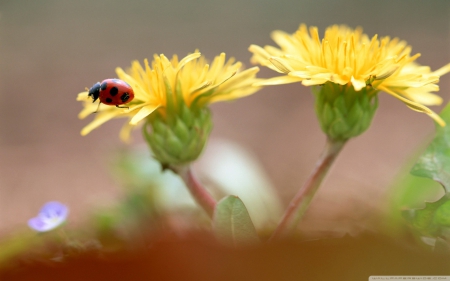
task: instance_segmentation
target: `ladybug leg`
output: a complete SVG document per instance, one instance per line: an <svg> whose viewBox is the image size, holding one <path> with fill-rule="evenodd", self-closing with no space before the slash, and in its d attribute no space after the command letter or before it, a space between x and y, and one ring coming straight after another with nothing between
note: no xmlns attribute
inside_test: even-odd
<svg viewBox="0 0 450 281"><path fill-rule="evenodd" d="M92 113L97 113L99 109L101 103L100 100L97 108L95 112Z"/></svg>
<svg viewBox="0 0 450 281"><path fill-rule="evenodd" d="M126 106L122 106L116 105L117 108L124 108L128 109L130 108Z"/></svg>

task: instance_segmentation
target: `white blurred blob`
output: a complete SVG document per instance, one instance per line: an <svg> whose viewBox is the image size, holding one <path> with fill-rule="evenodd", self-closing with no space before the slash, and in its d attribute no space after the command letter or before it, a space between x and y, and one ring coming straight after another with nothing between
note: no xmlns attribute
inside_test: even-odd
<svg viewBox="0 0 450 281"><path fill-rule="evenodd" d="M281 217L281 202L262 168L255 158L246 150L237 144L223 139L211 139L204 153L193 167L194 173L202 183L218 201L228 195L236 195L243 201L256 228L273 227ZM134 163L134 173L141 179L157 188L156 193L158 198L157 202L160 208L170 211L175 211L198 208L194 200L180 178L171 171L161 172L160 164L149 155L147 146L141 149L140 146L133 155Z"/></svg>
<svg viewBox="0 0 450 281"><path fill-rule="evenodd" d="M237 195L244 203L256 228L260 229L277 223L281 216L282 206L281 202L265 172L254 156L248 151L237 144L227 140L221 139L211 139L208 144L204 153L194 167L196 173L203 182L207 185L211 183L220 190L221 196L232 195Z"/></svg>
<svg viewBox="0 0 450 281"><path fill-rule="evenodd" d="M133 174L127 181L130 181L134 178L138 180L134 184L138 186L143 186L148 189L148 185L152 186L154 192L157 197L157 201L156 202L160 208L170 211L182 209L186 208L191 209L196 207L196 204L180 178L171 171L162 172L160 163L151 156L147 145L141 145L143 146L138 146L132 151L130 153L133 160L133 164L132 168Z"/></svg>

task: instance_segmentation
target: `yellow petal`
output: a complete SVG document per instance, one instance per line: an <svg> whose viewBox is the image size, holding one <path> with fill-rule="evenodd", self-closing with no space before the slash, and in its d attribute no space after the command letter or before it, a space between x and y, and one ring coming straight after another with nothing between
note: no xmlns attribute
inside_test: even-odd
<svg viewBox="0 0 450 281"><path fill-rule="evenodd" d="M268 60L282 73L288 74L289 72L293 71L289 65L285 62L284 62L282 58L272 57Z"/></svg>
<svg viewBox="0 0 450 281"><path fill-rule="evenodd" d="M94 106L96 107L91 106L87 106L83 108L81 112L78 114L78 118L80 119L84 119L85 118L91 114L95 111L95 108L99 105Z"/></svg>
<svg viewBox="0 0 450 281"><path fill-rule="evenodd" d="M271 38L280 46L288 46L293 44L293 39L292 41L291 35L283 31L277 30L276 30L271 33Z"/></svg>
<svg viewBox="0 0 450 281"><path fill-rule="evenodd" d="M237 89L225 95L216 95L212 97L209 101L210 105L212 103L223 101L227 101L236 99L251 95L261 89L259 88L261 87L243 87L238 89Z"/></svg>
<svg viewBox="0 0 450 281"><path fill-rule="evenodd" d="M421 90L421 92L417 91L412 91L417 89L413 88L411 89L407 89L401 93L403 94L403 95L412 100L421 104L426 105L432 106L433 105L438 105L442 104L443 100L440 96L427 92L422 92L422 91L426 90L421 88L416 90Z"/></svg>
<svg viewBox="0 0 450 281"><path fill-rule="evenodd" d="M257 59L257 62L259 62L262 60L268 60L271 56L267 51L260 47L256 45L250 45L249 49L248 50L253 53L254 53L254 57L255 55Z"/></svg>
<svg viewBox="0 0 450 281"><path fill-rule="evenodd" d="M328 81L330 81L336 84L345 85L349 83L350 81L349 77L333 74L325 73L327 74L322 74L314 75L310 78L313 79L325 79Z"/></svg>
<svg viewBox="0 0 450 281"><path fill-rule="evenodd" d="M293 71L289 73L289 76L297 77L303 79L310 79L311 77L311 72L307 71Z"/></svg>
<svg viewBox="0 0 450 281"><path fill-rule="evenodd" d="M191 54L185 57L180 61L176 70L177 73L181 68L182 68L189 62L198 58L202 55L201 54L200 52L196 52L196 53Z"/></svg>
<svg viewBox="0 0 450 281"><path fill-rule="evenodd" d="M119 135L121 140L126 143L129 143L131 139L131 132L134 127L135 129L135 125L133 125L128 122L126 122L123 126L121 130Z"/></svg>
<svg viewBox="0 0 450 281"><path fill-rule="evenodd" d="M82 101L90 99L89 95L88 97L88 92L86 91L84 92L79 93L77 97L77 101Z"/></svg>
<svg viewBox="0 0 450 281"><path fill-rule="evenodd" d="M98 114L94 120L82 129L81 134L83 136L87 135L89 133L93 130L116 116L117 116L117 112L111 111L107 111L109 112L104 112L98 113Z"/></svg>
<svg viewBox="0 0 450 281"><path fill-rule="evenodd" d="M401 96L387 88L380 86L378 89L383 91L393 96L406 104L410 109L427 114L428 115L432 118L441 126L445 126L446 124L444 120L438 115L427 107L420 104L407 99Z"/></svg>
<svg viewBox="0 0 450 281"><path fill-rule="evenodd" d="M202 90L208 87L212 84L212 81L207 80L205 81L201 84L192 89L189 90L189 95L193 95L193 94Z"/></svg>
<svg viewBox="0 0 450 281"><path fill-rule="evenodd" d="M254 83L254 81L262 81L262 79L258 79L254 78L256 74L256 73L260 72L258 67L253 67L238 73L227 81L226 81L222 84L220 89L223 90L234 89L238 87L245 87L246 85L250 85Z"/></svg>
<svg viewBox="0 0 450 281"><path fill-rule="evenodd" d="M450 72L450 63L446 65L437 70L432 72L431 75L437 76L441 76L449 72Z"/></svg>
<svg viewBox="0 0 450 281"><path fill-rule="evenodd" d="M133 117L130 122L131 125L135 125L140 121L149 115L155 110L160 107L160 105L154 106L156 105L148 105L143 107L133 116Z"/></svg>
<svg viewBox="0 0 450 281"><path fill-rule="evenodd" d="M328 79L309 79L307 80L303 80L302 83L304 86L309 86L320 85L325 83L329 81Z"/></svg>
<svg viewBox="0 0 450 281"><path fill-rule="evenodd" d="M397 70L400 66L397 64L393 65L388 65L385 69L381 70L380 68L380 73L376 75L375 80L382 80L387 78L397 71Z"/></svg>
<svg viewBox="0 0 450 281"><path fill-rule="evenodd" d="M293 83L302 81L303 80L296 77L286 76L279 76L277 77L276 77L257 82L252 85L257 86L261 86L276 85Z"/></svg>
<svg viewBox="0 0 450 281"><path fill-rule="evenodd" d="M355 90L355 91L359 91L364 88L366 87L366 85L365 81L355 79L352 75L351 80L351 81Z"/></svg>

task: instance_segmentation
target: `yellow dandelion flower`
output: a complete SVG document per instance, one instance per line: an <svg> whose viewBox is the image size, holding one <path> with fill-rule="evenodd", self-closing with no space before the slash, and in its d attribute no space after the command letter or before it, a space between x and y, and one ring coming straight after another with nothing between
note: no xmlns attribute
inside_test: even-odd
<svg viewBox="0 0 450 281"><path fill-rule="evenodd" d="M426 106L433 105L439 105L443 101L440 97L432 93L439 90L437 83L441 75L448 73L450 69L450 63L435 71L431 71L429 67L419 65L415 61L421 54L411 55L411 48L407 43L396 38L385 37L378 39L377 34L370 39L361 28L352 29L345 26L334 25L326 29L323 39L320 39L318 30L315 26L308 29L303 23L294 34L288 34L282 31L273 31L272 38L280 47L267 46L263 48L252 44L249 49L253 53L252 62L261 64L285 75L258 82L257 85L274 85L299 82L306 86L324 85L330 83L341 86L341 90L346 87L352 87L351 91L375 95L380 91L390 94L404 103L413 110L425 113L432 117L439 125L444 126L445 122L434 112Z"/></svg>
<svg viewBox="0 0 450 281"><path fill-rule="evenodd" d="M208 105L220 101L232 100L253 94L261 88L253 84L261 81L255 77L260 68L254 67L241 71L242 63L231 58L227 60L224 52L215 58L211 64L197 51L179 60L175 54L170 60L163 55L155 55L151 64L145 59L143 66L137 61L132 62L131 68L126 71L120 68L116 69L117 77L126 82L133 88L135 96L131 102L126 104L129 108L123 109L105 105L101 105L92 122L82 129L81 134L85 135L110 119L123 117L128 119L120 134L122 140L128 141L131 129L143 120L149 123L153 129L153 133L144 132L155 154L157 154L157 145L171 148L170 157L160 155L160 159L165 158L164 162L184 161L188 158L192 161L192 153L187 157L183 156L182 159L168 161L167 158L180 158L179 154L186 154L186 150L192 150L195 145L197 150L201 150L211 127ZM97 107L88 96L88 92L83 92L78 95L78 100L84 102L84 108L79 114L79 118L83 119L95 111ZM201 135L201 141L194 135Z"/></svg>
<svg viewBox="0 0 450 281"><path fill-rule="evenodd" d="M224 53L216 57L212 63L208 64L206 60L198 51L187 56L180 61L176 55L170 60L163 55L155 55L151 67L146 59L143 67L138 61L134 61L130 69L126 72L121 68L116 68L118 78L128 83L133 88L135 95L134 100L128 104L129 109L121 109L105 105L101 105L95 119L82 130L81 134L86 135L99 126L113 118L125 117L130 119L126 128L128 132L128 125L135 126L142 120L159 108L164 115L166 112L168 99L173 98L175 103L183 102L189 107L203 107L215 102L235 99L247 96L260 89L252 85L259 80L255 77L260 68L254 67L240 72L242 62L235 62L233 58L226 61ZM92 99L88 97L88 91L79 94L77 100L84 102L84 108L79 114L79 118L83 119L95 112L98 104L92 104ZM182 94L182 101L178 99L172 91L178 87ZM128 139L128 134L123 134L124 139Z"/></svg>

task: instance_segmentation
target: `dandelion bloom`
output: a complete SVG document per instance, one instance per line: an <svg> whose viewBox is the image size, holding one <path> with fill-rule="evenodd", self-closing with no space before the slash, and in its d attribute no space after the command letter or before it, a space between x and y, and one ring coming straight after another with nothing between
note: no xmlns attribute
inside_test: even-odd
<svg viewBox="0 0 450 281"><path fill-rule="evenodd" d="M360 28L352 29L345 26L334 25L326 29L323 39L319 37L318 29L314 27L307 28L303 23L294 34L288 34L282 31L273 31L272 38L280 47L267 46L263 48L252 44L249 49L253 53L252 62L261 64L286 75L262 81L256 85L274 85L299 82L306 86L322 85L329 83L345 86L351 85L354 91L358 92L366 88L373 88L372 94L382 91L391 95L403 102L412 109L427 114L443 127L446 123L434 112L430 110L427 106L442 104L442 98L432 93L439 90L437 83L441 75L445 74L450 71L450 63L435 71L431 71L429 67L419 65L415 61L421 54L411 55L411 48L407 43L396 38L384 37L378 39L377 34L370 39Z"/></svg>
<svg viewBox="0 0 450 281"><path fill-rule="evenodd" d="M32 218L28 222L29 227L39 232L45 232L53 229L65 222L69 212L67 206L61 203L55 201L53 202L49 202L44 205L41 209L37 217Z"/></svg>
<svg viewBox="0 0 450 281"><path fill-rule="evenodd" d="M119 109L111 106L101 105L99 111L92 122L82 129L81 134L85 135L110 119L124 117L129 119L120 134L122 140L128 141L131 129L144 119L158 112L160 116L166 117L170 115L180 114L180 108L185 105L190 110L201 109L212 103L240 98L256 92L260 87L252 85L259 81L255 76L260 69L256 67L241 71L242 63L236 61L232 58L226 60L224 52L215 58L210 65L198 51L179 60L175 54L170 61L165 55L155 55L150 65L147 59L142 66L138 61L132 62L131 68L125 71L121 68L116 69L117 77L126 82L133 88L135 96L132 102L128 103L129 109ZM81 92L76 99L84 102L84 108L79 114L79 118L83 119L96 110L97 105L92 103L92 100L88 98L88 92Z"/></svg>

